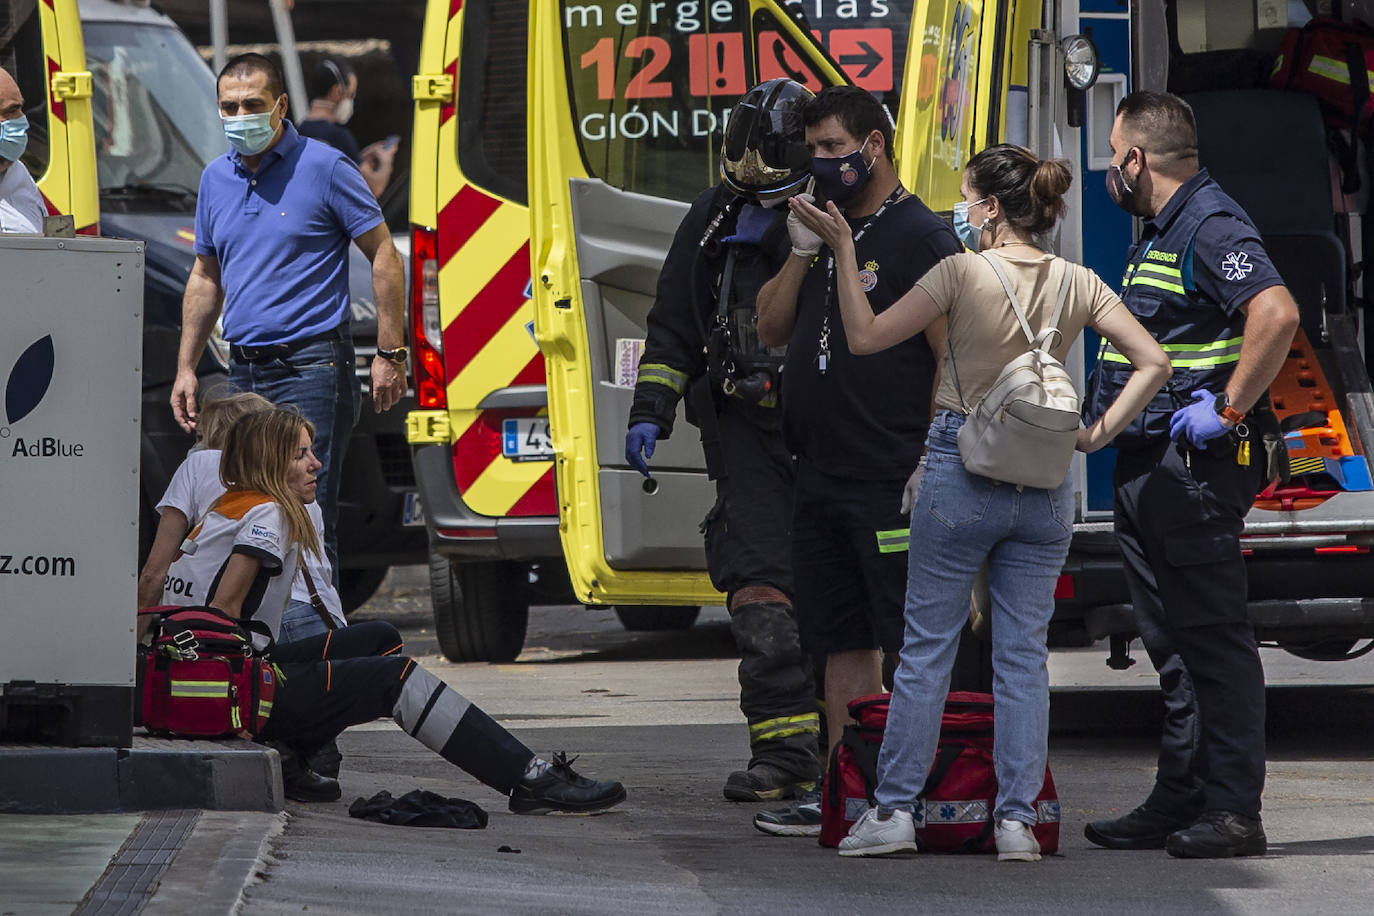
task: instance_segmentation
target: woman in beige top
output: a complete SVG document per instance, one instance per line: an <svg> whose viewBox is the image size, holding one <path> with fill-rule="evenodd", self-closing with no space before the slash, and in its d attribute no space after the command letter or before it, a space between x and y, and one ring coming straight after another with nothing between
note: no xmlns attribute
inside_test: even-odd
<svg viewBox="0 0 1374 916"><path fill-rule="evenodd" d="M971 474L963 468L956 439L967 405L977 404L1008 362L1029 349L995 269L977 252L944 259L892 306L875 316L865 296L847 225L832 204L825 212L795 197L789 206L835 252L841 313L850 349L856 354L879 351L945 320L949 343L926 447L927 466L912 508L905 637L880 756L876 807L864 815L841 842L840 855L868 856L915 850L913 812L936 750L943 704L975 574L986 559L991 597L998 794L993 815L999 860L1038 861L1040 849L1031 829L1043 814L1036 805L1046 767L1049 702L1046 637L1056 581L1068 552L1073 517L1072 486L1068 479L1055 489L1019 487ZM1063 360L1085 326L1093 327L1131 361L1136 371L1115 402L1094 425L1078 433L1078 448L1090 452L1109 442L1148 401L1171 373L1164 353L1096 274L1041 250L1034 239L1052 229L1064 211L1071 174L1064 160L1040 161L1024 148L1001 144L973 156L965 170L954 222L966 244L998 259L1034 331L1047 326L1065 270L1074 272L1053 355ZM954 385L950 351L957 369L962 398Z"/></svg>

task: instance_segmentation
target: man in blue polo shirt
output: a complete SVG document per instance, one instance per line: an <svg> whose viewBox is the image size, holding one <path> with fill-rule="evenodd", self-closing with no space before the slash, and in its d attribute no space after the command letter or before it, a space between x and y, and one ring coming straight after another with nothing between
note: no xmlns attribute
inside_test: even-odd
<svg viewBox="0 0 1374 916"><path fill-rule="evenodd" d="M183 325L171 403L179 424L188 431L195 429L197 382L195 369L223 304L223 334L231 345L230 382L236 389L257 392L275 403L296 406L316 427L315 453L323 465L318 474L318 497L324 518L327 550L332 568L338 570L335 529L343 453L360 404L349 324L348 245L355 242L372 264L372 286L377 308L377 355L371 365L371 394L377 412L394 406L404 394L403 297L404 269L374 197L356 166L331 146L302 137L286 118L287 100L280 72L268 58L250 53L231 58L217 78L218 103L230 151L205 167L200 184L195 227L196 258L183 298Z"/></svg>

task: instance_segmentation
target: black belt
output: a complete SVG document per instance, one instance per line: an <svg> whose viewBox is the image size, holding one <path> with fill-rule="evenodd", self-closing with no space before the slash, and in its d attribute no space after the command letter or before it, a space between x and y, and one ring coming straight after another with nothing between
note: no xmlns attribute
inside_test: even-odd
<svg viewBox="0 0 1374 916"><path fill-rule="evenodd" d="M350 339L347 325L342 325L329 331L287 343L253 346L230 344L230 354L233 361L241 363L250 363L284 359L307 346L320 342L343 341Z"/></svg>

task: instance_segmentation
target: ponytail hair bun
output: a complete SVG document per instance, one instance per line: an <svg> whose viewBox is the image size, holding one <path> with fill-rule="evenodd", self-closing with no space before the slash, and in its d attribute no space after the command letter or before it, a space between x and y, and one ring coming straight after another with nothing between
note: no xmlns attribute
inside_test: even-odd
<svg viewBox="0 0 1374 916"><path fill-rule="evenodd" d="M1010 144L998 144L980 152L970 159L966 173L970 185L979 195L996 197L1009 223L1013 226L1039 235L1050 231L1062 216L1067 206L1064 196L1072 184L1072 174L1068 161L1063 159L1040 160L1027 148Z"/></svg>

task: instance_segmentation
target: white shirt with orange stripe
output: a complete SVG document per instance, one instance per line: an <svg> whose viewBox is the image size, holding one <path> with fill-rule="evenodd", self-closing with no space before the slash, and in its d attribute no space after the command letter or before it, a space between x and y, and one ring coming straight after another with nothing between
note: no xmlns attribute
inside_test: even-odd
<svg viewBox="0 0 1374 916"><path fill-rule="evenodd" d="M162 499L156 507L158 511L168 507L178 509L193 526L202 518L208 509L226 490L218 473L222 452L211 448L191 452L177 469ZM292 583L291 600L311 604L309 589L299 569L308 570L317 591L331 617L339 628L347 624L340 597L332 582L332 570L322 550L318 555L306 551ZM324 538L322 513L317 502L311 502L306 507L321 544Z"/></svg>
<svg viewBox="0 0 1374 916"><path fill-rule="evenodd" d="M162 601L164 605L202 605L212 603L222 574L231 557L237 553L259 560L259 572L241 607L241 617L265 622L275 638L280 629L281 618L291 595L291 584L295 576L299 552L298 546L289 542L284 518L278 505L264 494L253 491L228 491L188 536L182 552L171 565L165 582Z"/></svg>

